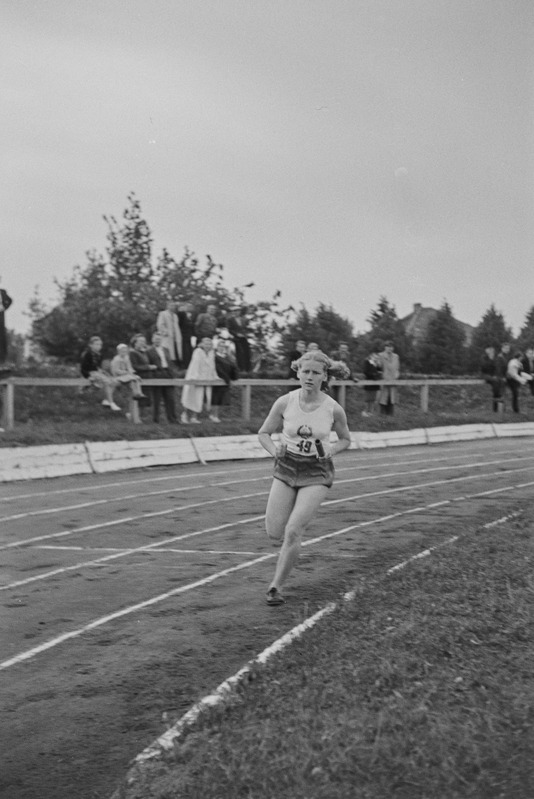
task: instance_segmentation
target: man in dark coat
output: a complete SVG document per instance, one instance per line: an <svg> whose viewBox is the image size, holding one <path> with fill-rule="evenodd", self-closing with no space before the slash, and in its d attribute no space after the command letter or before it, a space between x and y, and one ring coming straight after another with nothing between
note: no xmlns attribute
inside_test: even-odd
<svg viewBox="0 0 534 799"><path fill-rule="evenodd" d="M492 389L493 412L499 411L502 398L504 383L502 376L498 377L496 373L497 368L495 356L495 347L489 346L485 349L480 366L480 371L485 381Z"/></svg>
<svg viewBox="0 0 534 799"><path fill-rule="evenodd" d="M382 377L382 370L381 368L379 354L373 351L366 358L363 363L363 372L365 381L379 381ZM362 416L367 416L372 415L376 405L377 396L380 386L364 386L365 398L365 408L362 412Z"/></svg>
<svg viewBox="0 0 534 799"><path fill-rule="evenodd" d="M0 288L0 364L4 364L7 359L8 343L6 326L5 321L5 313L12 303L12 299L4 289Z"/></svg>
<svg viewBox="0 0 534 799"><path fill-rule="evenodd" d="M228 316L226 324L234 343L237 366L240 372L249 373L252 367L251 362L251 348L248 339L248 307L243 305L240 309L236 310Z"/></svg>
<svg viewBox="0 0 534 799"><path fill-rule="evenodd" d="M183 302L178 305L178 317L179 325L182 336L182 358L181 365L183 369L187 369L190 363L193 351L192 337L194 336L195 329L195 325L193 313L193 305L188 302Z"/></svg>
<svg viewBox="0 0 534 799"><path fill-rule="evenodd" d="M495 380L498 385L499 395L498 402L503 404L498 407L502 407L504 403L504 391L506 384L508 362L511 358L510 352L511 346L509 343L503 343L500 350L495 357Z"/></svg>
<svg viewBox="0 0 534 799"><path fill-rule="evenodd" d="M212 304L208 304L204 313L200 313L196 318L195 323L195 334L198 344L202 338L212 338L216 335L218 326L217 311L216 305Z"/></svg>
<svg viewBox="0 0 534 799"><path fill-rule="evenodd" d="M171 357L170 353L162 344L162 336L156 331L151 338L152 346L148 348L147 353L150 363L156 366L156 370L152 373L151 377L159 379L172 379L174 376L171 366ZM151 386L153 418L154 423L159 423L159 413L161 400L163 400L168 421L171 423L177 422L176 415L174 395L174 386Z"/></svg>
<svg viewBox="0 0 534 799"><path fill-rule="evenodd" d="M218 377L225 382L225 386L213 386L212 393L210 420L217 423L220 422L220 407L230 405L230 389L231 383L239 379L239 372L235 362L229 355L228 346L223 340L218 342L215 358L215 364Z"/></svg>

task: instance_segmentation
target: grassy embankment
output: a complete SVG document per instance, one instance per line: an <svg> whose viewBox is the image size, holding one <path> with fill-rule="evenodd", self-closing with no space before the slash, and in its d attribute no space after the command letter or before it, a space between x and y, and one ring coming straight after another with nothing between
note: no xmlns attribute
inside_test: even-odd
<svg viewBox="0 0 534 799"><path fill-rule="evenodd" d="M79 394L78 389L47 387L17 387L15 396L16 426L14 430L1 433L0 446L36 445L78 442L86 440L126 440L198 436L249 434L257 432L273 401L287 389L254 387L252 391L252 413L250 422L241 421L241 396L239 387L233 387L230 407L222 410L222 423L217 425L209 421L204 414L203 424L194 427L167 423L163 407L160 412L161 424L151 422L151 408L144 408L142 412L143 424L135 425L128 421L123 413L114 413L100 405L101 395L97 390ZM508 408L503 417L492 413L488 386L481 386L430 388L429 412L424 414L419 409L420 388L400 388L399 400L394 417L386 417L376 414L368 418L360 416L364 406L363 390L355 386L347 389L347 412L350 429L375 431L483 422L510 421L534 421L534 400L524 389L520 405L522 412L514 415ZM127 397L119 394L118 401L127 411ZM176 405L180 410L178 390Z"/></svg>
<svg viewBox="0 0 534 799"><path fill-rule="evenodd" d="M389 575L376 573L360 584L355 601L341 602L338 609L254 674L254 679L238 690L233 702L205 712L194 727L186 731L163 761L151 764L136 783L123 790L125 799L346 799L427 799L531 799L534 782L534 641L532 622L534 587L532 577L534 512L492 528L466 530L460 539Z"/></svg>

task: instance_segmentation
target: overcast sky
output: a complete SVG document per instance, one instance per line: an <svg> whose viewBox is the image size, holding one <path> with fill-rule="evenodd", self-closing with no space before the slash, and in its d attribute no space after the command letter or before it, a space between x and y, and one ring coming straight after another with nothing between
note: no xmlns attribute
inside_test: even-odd
<svg viewBox="0 0 534 799"><path fill-rule="evenodd" d="M26 309L37 284L44 299L57 300L53 279L66 279L92 248L104 252L106 228L102 215L121 215L133 190L154 235L155 254L165 247L179 260L185 247L223 263L228 288L255 280L249 301L269 297L279 288L286 303L303 303L312 311L322 301L353 321L355 331L366 329L369 312L384 294L404 317L416 302L438 308L447 299L458 319L475 325L493 302L517 333L534 301L533 106L534 0L150 0L2 0L0 11L1 126L1 284L15 300L6 317L8 326L22 331L27 327Z"/></svg>

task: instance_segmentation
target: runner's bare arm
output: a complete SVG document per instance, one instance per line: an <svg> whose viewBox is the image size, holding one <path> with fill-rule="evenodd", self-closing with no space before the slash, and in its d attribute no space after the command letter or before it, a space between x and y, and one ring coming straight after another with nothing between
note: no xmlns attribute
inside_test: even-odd
<svg viewBox="0 0 534 799"><path fill-rule="evenodd" d="M351 438L348 426L346 414L344 410L339 404L334 409L334 420L333 429L336 433L338 437L338 441L331 443L330 454L332 456L348 448L351 443Z"/></svg>
<svg viewBox="0 0 534 799"><path fill-rule="evenodd" d="M258 433L258 438L261 445L274 457L281 452L282 445L275 443L272 439L272 435L281 429L283 422L283 413L287 405L287 395L277 399L273 405L267 417L261 427Z"/></svg>

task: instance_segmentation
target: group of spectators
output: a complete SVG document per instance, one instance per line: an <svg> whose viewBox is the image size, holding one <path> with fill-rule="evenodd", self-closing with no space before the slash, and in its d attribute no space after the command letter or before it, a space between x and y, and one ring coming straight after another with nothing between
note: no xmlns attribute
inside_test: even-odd
<svg viewBox="0 0 534 799"><path fill-rule="evenodd" d="M480 370L486 382L490 385L492 393L492 404L494 412L501 412L504 408L504 401L505 387L509 388L511 395L512 412L519 413L519 399L521 387L525 385L529 385L531 395L534 396L534 346L528 346L523 353L519 349L512 352L510 343L503 343L499 349L493 346L488 346L485 350L481 363Z"/></svg>
<svg viewBox="0 0 534 799"><path fill-rule="evenodd" d="M175 399L175 389L173 385L150 386L143 391L143 381L150 378L172 379L182 375L187 380L220 381L215 385L185 384L182 391L180 421L185 424L198 424L200 411L206 406L211 421L220 423L220 407L229 404L229 387L239 376L240 367L245 372L250 371L250 347L247 336L247 307L236 309L226 318L225 325L234 344L235 358L231 353L228 341L223 338L213 343L220 329L215 305L208 305L203 312L194 317L192 304L169 301L164 309L158 313L150 343L142 332L135 334L128 343L117 344L115 355L106 369L103 359L103 339L96 335L91 337L81 357L80 367L82 375L94 386L104 391L103 405L116 412L121 410L113 392L120 386L127 386L132 399L141 405L152 405L152 420L158 424L162 403L169 423L178 422Z"/></svg>
<svg viewBox="0 0 534 799"><path fill-rule="evenodd" d="M113 397L117 386L127 386L132 399L142 405L151 405L153 422L159 422L162 404L169 422L178 422L175 399L175 387L162 385L143 388L143 381L149 378L172 379L180 376L199 384L185 383L181 393L180 423L198 425L201 412L206 407L211 421L219 423L221 406L229 405L230 386L240 375L251 373L251 349L249 339L249 309L246 305L235 309L220 322L215 304L210 304L195 317L193 304L169 301L164 309L158 313L150 345L144 334L136 333L128 344L119 344L107 370L103 368L102 353L103 343L99 335L91 338L81 358L81 373L91 383L104 391L103 405L114 411L122 410ZM492 391L493 411L503 410L505 388L510 389L512 411L519 412L520 387L527 384L534 397L534 347L512 353L510 344L505 343L498 349L492 346L486 348L481 365L481 372ZM357 372L363 372L365 404L361 416L368 417L378 410L381 414L392 415L397 401L396 386L372 384L399 380L400 374L400 360L392 341L387 341L381 351L375 350L367 355ZM306 352L321 349L317 343L298 340L288 355L288 377L295 377L290 366ZM337 348L328 355L332 360L341 362L348 368L350 379L355 379L350 350L347 342L340 342Z"/></svg>
<svg viewBox="0 0 534 799"><path fill-rule="evenodd" d="M203 338L214 339L224 328L233 344L237 368L242 373L251 372L251 349L249 341L249 307L245 305L232 308L222 321L217 314L217 306L209 303L203 312L195 316L193 304L186 302L177 304L174 300L168 300L165 310L159 312L156 322L156 330L161 334L163 346L167 348L174 363L182 369L187 369L192 359L195 340L198 345Z"/></svg>
<svg viewBox="0 0 534 799"><path fill-rule="evenodd" d="M400 360L398 354L394 350L394 343L386 340L382 351L373 351L368 354L362 365L363 376L365 381L394 381L399 379L400 373ZM395 387L386 385L380 386L364 385L365 405L362 416L366 417L372 415L378 407L381 414L388 415L393 415L397 397L397 391ZM350 351L347 342L339 342L337 349L330 353L330 358L334 361L342 361L349 371L349 377L353 378L353 369ZM307 351L318 350L319 346L316 342L307 343L303 340L298 340L295 345L295 349L289 353L289 376L294 376L290 365Z"/></svg>

